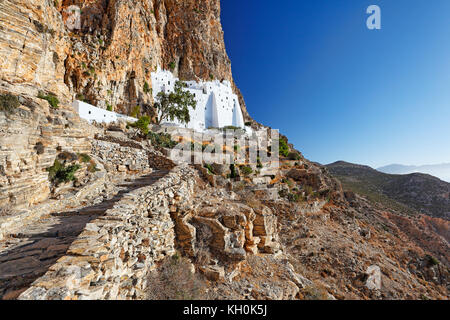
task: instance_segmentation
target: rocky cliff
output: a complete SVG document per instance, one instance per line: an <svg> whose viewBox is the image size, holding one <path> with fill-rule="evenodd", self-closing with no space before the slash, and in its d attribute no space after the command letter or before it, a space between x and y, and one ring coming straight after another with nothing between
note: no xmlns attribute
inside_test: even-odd
<svg viewBox="0 0 450 320"><path fill-rule="evenodd" d="M171 70L182 79L189 80L225 79L230 81L241 98L244 114L246 114L244 101L233 81L230 61L226 53L220 17L220 0L145 0L141 1L123 0L92 0L88 1L74 0L55 1L41 0L9 0L0 2L0 31L1 75L2 87L35 96L38 90L46 90L68 100L77 97L104 108L109 105L115 110L126 113L137 104L146 107L151 101L151 95L143 89L146 82L151 86L150 73L159 67ZM72 23L79 13L79 24Z"/></svg>

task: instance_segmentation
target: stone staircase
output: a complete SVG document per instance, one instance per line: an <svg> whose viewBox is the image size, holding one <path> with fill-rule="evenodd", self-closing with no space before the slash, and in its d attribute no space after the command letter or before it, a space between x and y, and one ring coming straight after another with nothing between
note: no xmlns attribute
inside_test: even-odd
<svg viewBox="0 0 450 320"><path fill-rule="evenodd" d="M158 170L149 175L140 177L132 181L118 185L120 191L114 196L98 204L76 209L69 212L60 212L46 215L40 218L36 223L25 226L23 230L0 241L0 299L15 299L37 279L47 272L52 265L65 254L72 243L84 229L86 224L102 215L116 203L122 199L124 195L130 192L153 184L167 174L168 170Z"/></svg>

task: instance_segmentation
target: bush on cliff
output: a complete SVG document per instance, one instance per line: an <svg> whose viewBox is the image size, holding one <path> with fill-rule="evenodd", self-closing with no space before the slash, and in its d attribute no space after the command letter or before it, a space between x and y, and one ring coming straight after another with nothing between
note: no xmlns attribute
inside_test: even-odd
<svg viewBox="0 0 450 320"><path fill-rule="evenodd" d="M145 81L144 84L143 90L145 94L147 94L152 93L152 87L151 89L147 81Z"/></svg>
<svg viewBox="0 0 450 320"><path fill-rule="evenodd" d="M141 111L140 106L138 105L134 107L130 114L131 117L135 118L139 118Z"/></svg>
<svg viewBox="0 0 450 320"><path fill-rule="evenodd" d="M148 125L149 127L150 122L150 118L147 116L141 116L138 121L129 124L131 127L139 129L143 135L147 135L149 132Z"/></svg>
<svg viewBox="0 0 450 320"><path fill-rule="evenodd" d="M241 172L245 175L251 175L249 174L253 173L253 171L251 167L248 166L244 166L240 168Z"/></svg>
<svg viewBox="0 0 450 320"><path fill-rule="evenodd" d="M51 94L46 95L42 92L39 92L38 97L39 98L47 101L52 108L54 109L58 109L59 107L59 101L57 97Z"/></svg>
<svg viewBox="0 0 450 320"><path fill-rule="evenodd" d="M17 97L13 95L9 94L2 94L4 95L0 95L0 111L3 111L9 113L13 112L16 108L20 106L20 103Z"/></svg>
<svg viewBox="0 0 450 320"><path fill-rule="evenodd" d="M291 160L300 160L301 158L300 154L297 152L290 152L288 155L288 159Z"/></svg>
<svg viewBox="0 0 450 320"><path fill-rule="evenodd" d="M191 265L188 259L181 257L177 253L174 256L165 258L159 268L151 273L148 278L148 300L199 300L206 299L207 295L206 288L206 282L197 274L191 272Z"/></svg>
<svg viewBox="0 0 450 320"><path fill-rule="evenodd" d="M67 167L63 164L57 160L56 159L52 167L46 168L49 173L49 179L54 183L58 184L62 182L67 182L74 181L75 179L75 173L81 168L80 165L76 164L68 166Z"/></svg>
<svg viewBox="0 0 450 320"><path fill-rule="evenodd" d="M177 144L176 142L172 140L170 134L158 133L150 132L146 135L151 142L153 146L157 146L163 148L167 148L171 149L175 147Z"/></svg>
<svg viewBox="0 0 450 320"><path fill-rule="evenodd" d="M286 140L284 138L280 138L279 141L279 154L285 157L287 157L289 154L289 147Z"/></svg>

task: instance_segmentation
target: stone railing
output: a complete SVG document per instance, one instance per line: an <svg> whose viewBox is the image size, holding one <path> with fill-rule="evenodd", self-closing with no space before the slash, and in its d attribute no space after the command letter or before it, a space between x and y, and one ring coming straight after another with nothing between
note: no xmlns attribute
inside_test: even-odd
<svg viewBox="0 0 450 320"><path fill-rule="evenodd" d="M171 219L170 213L189 200L193 195L196 173L193 169L187 166L178 166L152 185L135 190L127 194L102 216L88 224L80 235L71 245L66 255L61 258L41 277L34 282L31 287L21 294L19 298L23 300L32 299L140 299L145 298L147 287L147 273L155 268L155 263L166 256L174 253L174 241L175 237L174 224Z"/></svg>

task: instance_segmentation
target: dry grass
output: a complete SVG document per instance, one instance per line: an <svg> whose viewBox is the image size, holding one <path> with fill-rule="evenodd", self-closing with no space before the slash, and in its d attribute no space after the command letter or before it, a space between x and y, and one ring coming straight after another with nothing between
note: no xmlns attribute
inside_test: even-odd
<svg viewBox="0 0 450 320"><path fill-rule="evenodd" d="M211 258L211 253L208 245L212 242L213 236L212 230L208 227L204 225L196 225L196 242L195 263L202 266L210 264Z"/></svg>
<svg viewBox="0 0 450 320"><path fill-rule="evenodd" d="M305 300L330 300L328 291L327 290L323 285L315 281L314 285L306 287L302 291L303 296Z"/></svg>
<svg viewBox="0 0 450 320"><path fill-rule="evenodd" d="M149 275L148 280L148 300L203 300L208 298L206 282L200 275L191 272L191 265L188 259L181 257L177 254L175 256L165 258L160 267Z"/></svg>

